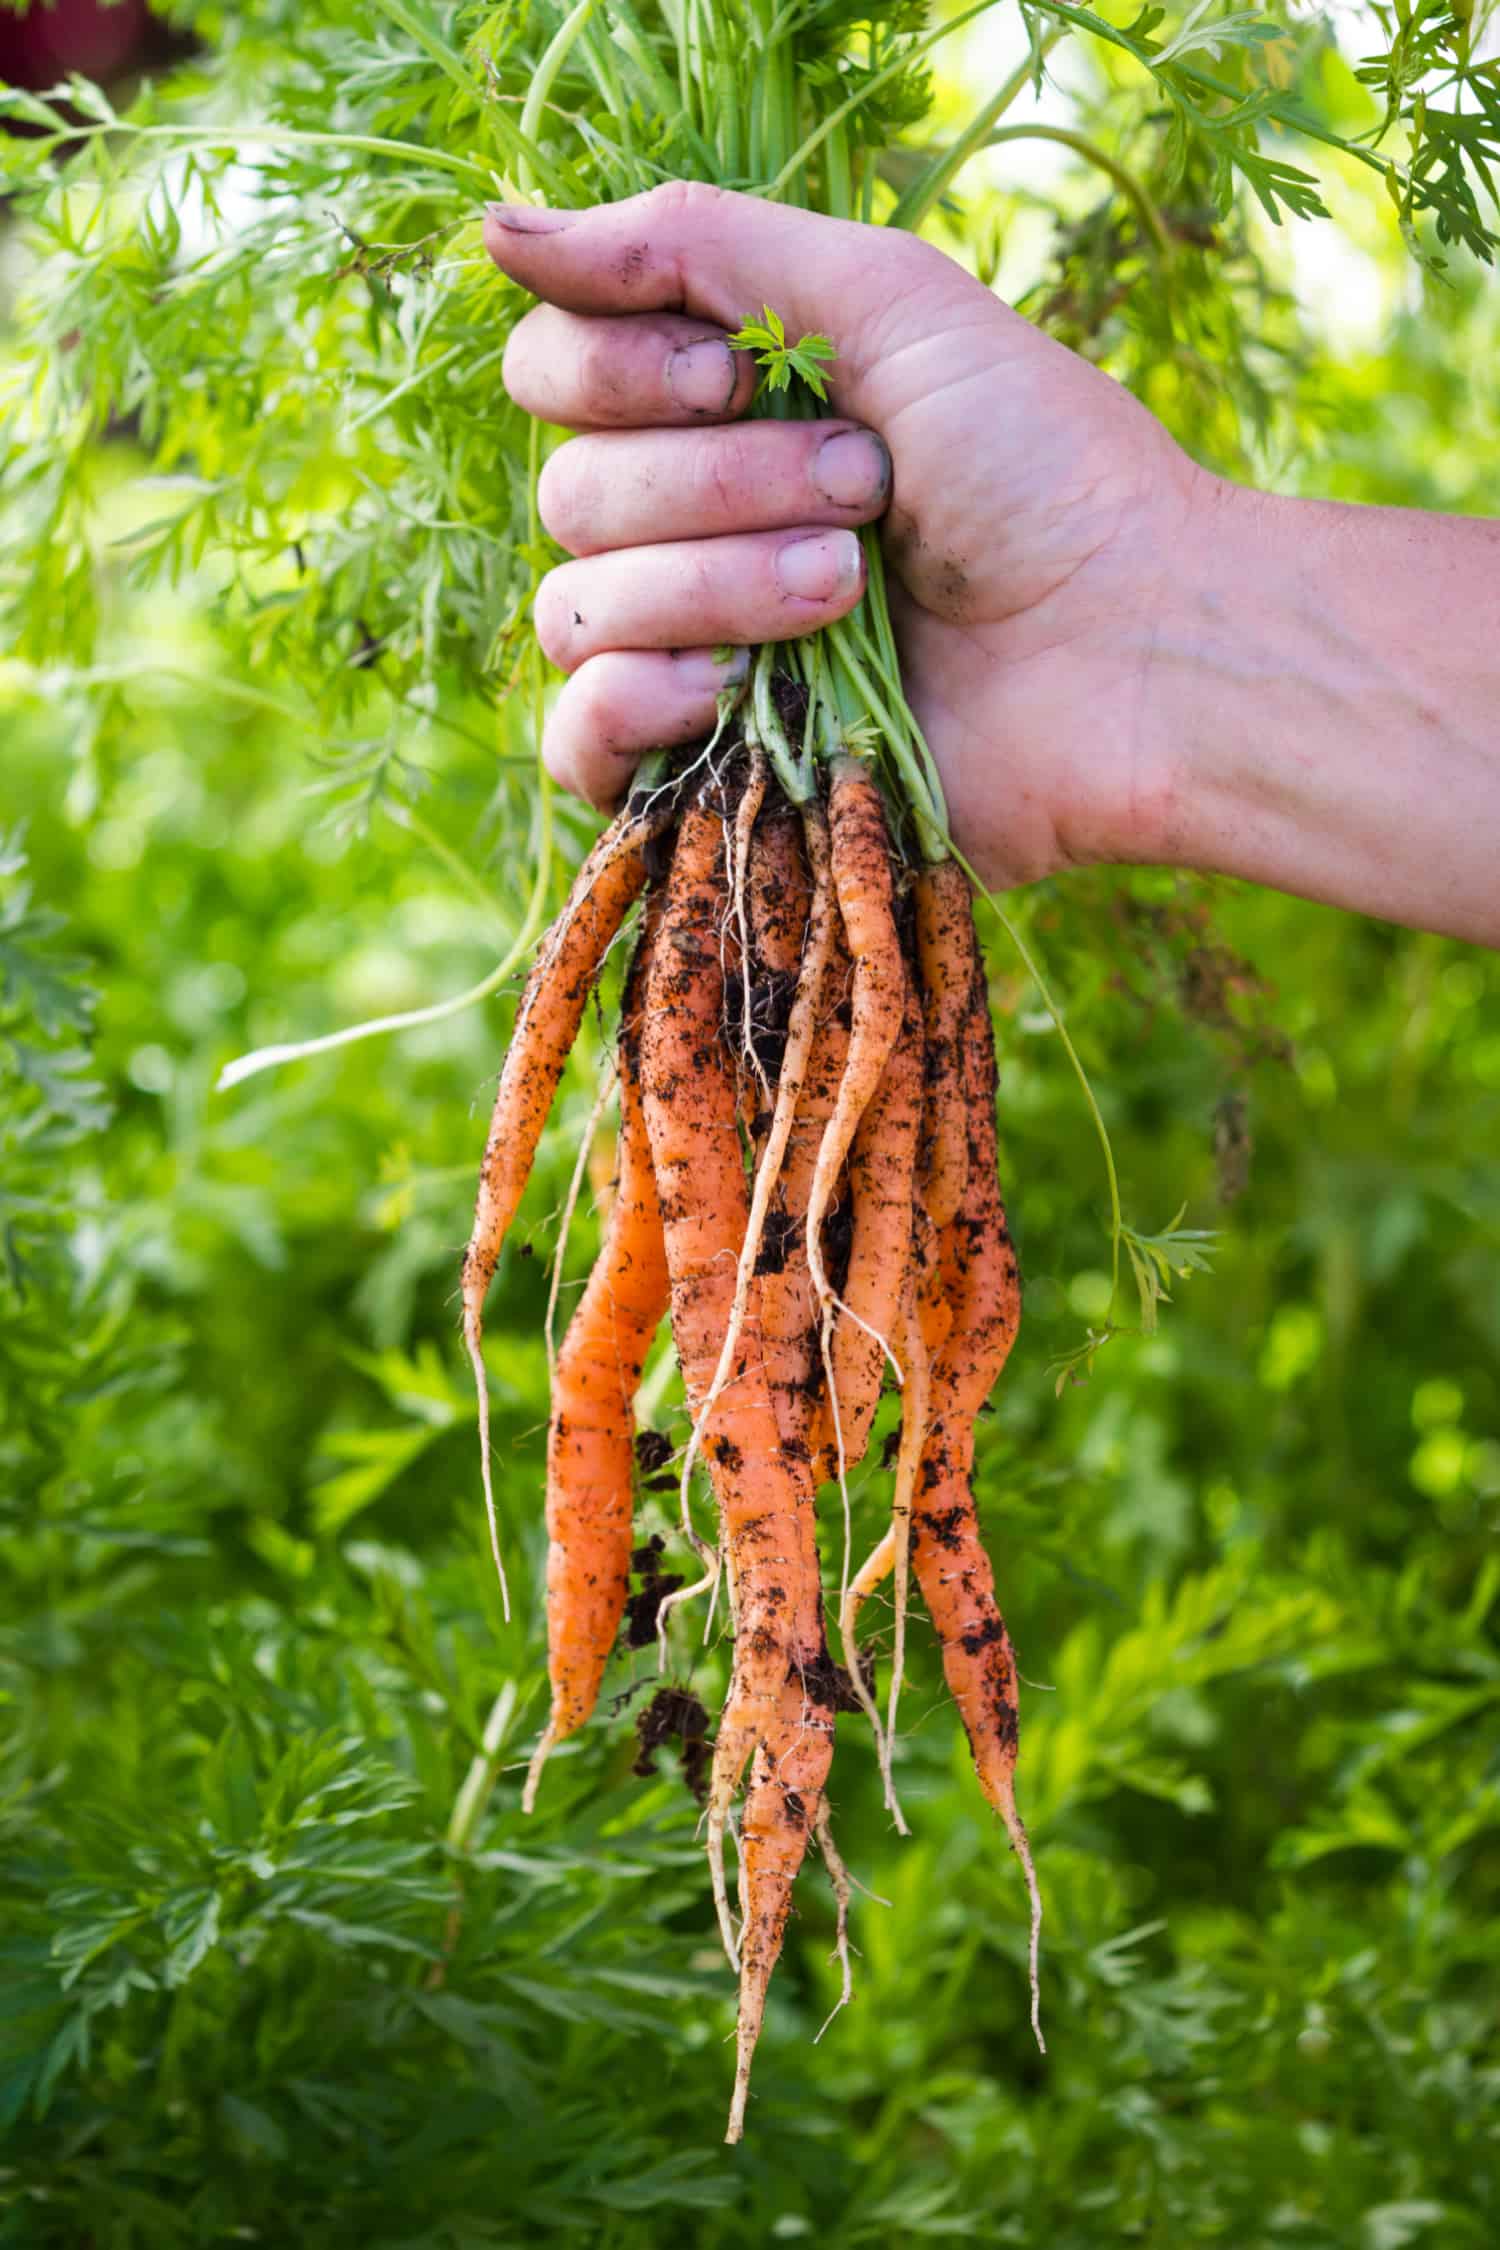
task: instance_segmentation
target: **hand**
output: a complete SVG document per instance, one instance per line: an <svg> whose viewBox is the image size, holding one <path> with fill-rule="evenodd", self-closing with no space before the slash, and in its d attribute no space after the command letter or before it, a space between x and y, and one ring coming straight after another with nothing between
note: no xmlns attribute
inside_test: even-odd
<svg viewBox="0 0 1500 2250"><path fill-rule="evenodd" d="M1144 856L1144 810L1161 794L1141 716L1154 617L1201 478L1159 424L1109 378L1037 332L949 259L916 239L700 186L677 185L581 213L495 207L484 234L497 265L544 301L518 324L505 355L506 389L535 416L582 432L547 461L539 498L544 524L574 558L541 582L535 616L545 653L570 676L549 721L544 756L557 781L601 805L617 801L641 752L708 732L725 672L712 650L791 638L852 609L863 586L856 526L881 518L908 696L938 761L957 838L989 881L1010 885L1074 862ZM754 391L754 367L725 338L769 302L793 336L821 330L834 340L829 422L740 421Z"/></svg>

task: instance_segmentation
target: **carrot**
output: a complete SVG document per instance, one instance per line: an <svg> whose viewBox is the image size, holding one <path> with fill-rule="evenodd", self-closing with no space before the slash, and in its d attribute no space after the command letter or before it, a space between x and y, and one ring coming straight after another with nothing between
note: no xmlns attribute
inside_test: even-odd
<svg viewBox="0 0 1500 2250"><path fill-rule="evenodd" d="M802 959L789 1020L772 1115L756 1171L749 1212L738 1256L730 1314L713 1377L697 1411L682 1470L683 1510L686 1517L689 1484L703 1428L739 1362L749 1300L784 1155L807 1074L831 943L834 915L827 850L818 824L807 830L813 885ZM740 929L746 929L742 901L739 908ZM750 969L744 971L748 994Z"/></svg>
<svg viewBox="0 0 1500 2250"><path fill-rule="evenodd" d="M528 1177L540 1136L598 970L629 908L646 882L646 847L670 817L665 811L644 814L627 807L602 835L580 869L565 906L543 940L524 990L497 1090L482 1165L473 1226L462 1267L463 1330L478 1392L482 1473L491 1544L508 1620L510 1599L499 1549L490 1460L488 1392L481 1347L483 1303Z"/></svg>
<svg viewBox="0 0 1500 2250"><path fill-rule="evenodd" d="M548 1751L585 1724L594 1707L628 1594L633 1533L634 1399L647 1353L668 1302L668 1278L656 1182L641 1104L638 1068L639 1013L642 988L660 920L659 899L651 900L627 991L619 1041L620 1120L617 1183L597 1260L569 1327L553 1375L547 1486L547 1606L552 1712L528 1773L522 1808L529 1813Z"/></svg>
<svg viewBox="0 0 1500 2250"><path fill-rule="evenodd" d="M878 1087L856 1130L849 1168L852 1229L848 1270L825 1354L826 1384L815 1418L814 1482L837 1476L847 1504L846 1473L864 1454L878 1404L887 1357L905 1386L906 1361L895 1349L910 1283L912 1254L912 1190L922 1091L922 1022L912 979L905 977L906 1003L901 1037L892 1049ZM909 1833L893 1784L893 1741L855 1654L847 1585L840 1604L841 1638L851 1685L874 1733L885 1799L899 1834ZM893 1723L904 1648L907 1542L903 1528L900 1550L897 1650L890 1708ZM912 1456L906 1483L908 1517Z"/></svg>
<svg viewBox="0 0 1500 2250"><path fill-rule="evenodd" d="M823 1133L834 1109L847 1055L850 965L839 916L832 916L829 962L802 1095L789 1133L772 1220L759 1259L762 1354L784 1446L803 1460L808 1460L815 1409L816 1303L807 1256L806 1216ZM829 853L822 809L809 807L804 825L812 856Z"/></svg>
<svg viewBox="0 0 1500 2250"><path fill-rule="evenodd" d="M745 1940L740 1987L740 2060L732 2132L736 2134L767 1985L782 1939L790 1885L816 1814L832 1745L832 1720L810 1481L807 1469L784 1453L758 1340L754 1291L733 1376L708 1414L700 1412L714 1378L728 1324L749 1202L738 1134L734 1080L719 1037L723 995L720 937L728 906L719 818L700 802L683 815L658 939L647 980L640 1052L641 1084L660 1196L678 1356L715 1490L738 1595L733 1674L716 1744L708 1804L709 1869L726 1949L739 1959L724 1882L723 1839L730 1804L747 1762L764 1751L745 1811L750 1837L742 1864Z"/></svg>
<svg viewBox="0 0 1500 2250"><path fill-rule="evenodd" d="M833 878L853 966L849 1049L836 1103L820 1143L806 1220L807 1258L819 1306L823 1365L828 1385L833 1448L844 1506L844 1543L841 1585L847 1587L851 1536L844 1436L838 1394L831 1375L831 1333L835 1302L823 1258L822 1229L857 1127L878 1086L901 1027L905 972L892 909L891 847L878 787L856 758L840 755L831 760L830 825Z"/></svg>
<svg viewBox="0 0 1500 2250"><path fill-rule="evenodd" d="M913 1177L922 1112L923 1024L914 984L908 976L901 1033L855 1135L849 1165L852 1230L848 1268L831 1338L828 1388L818 1414L816 1480L821 1482L839 1473L839 1452L833 1429L832 1400L837 1399L845 1467L862 1460L879 1400L886 1359L896 1357L891 1346L911 1254Z"/></svg>
<svg viewBox="0 0 1500 2250"><path fill-rule="evenodd" d="M764 752L757 748L751 751L749 769L737 808L730 849L730 881L737 933L742 985L741 1014L741 1041L746 1067L744 1075L745 1088L758 1084L762 1101L770 1100L770 1082L754 1043L752 995L753 956L746 900L750 882L754 833L767 791L769 771Z"/></svg>
<svg viewBox="0 0 1500 2250"><path fill-rule="evenodd" d="M742 2137L752 2062L762 2025L769 1981L783 1942L793 1886L811 1835L823 1813L823 1792L833 1752L834 1720L826 1656L818 1673L783 1681L779 1709L756 1744L751 1780L745 1799L740 1830L740 1892L742 1907L739 2010L736 2031L736 2075L725 2142L736 2144Z"/></svg>
<svg viewBox="0 0 1500 2250"><path fill-rule="evenodd" d="M846 1662L852 1675L857 1669L853 1651L860 1609L896 1567L898 1521L905 1485L908 1522L902 1535L909 1540L910 1487L915 1481L915 1466L908 1477L907 1464L914 1445L918 1461L927 1431L931 1369L952 1327L953 1306L944 1292L939 1238L920 1201L914 1206L909 1299L903 1299L898 1339L903 1373L901 1422L892 1523L851 1582L844 1600L840 1624ZM916 1334L910 1333L913 1312L916 1316Z"/></svg>
<svg viewBox="0 0 1500 2250"><path fill-rule="evenodd" d="M982 985L977 985L964 1040L968 1133L967 1178L963 1205L945 1236L945 1287L953 1304L952 1329L933 1369L929 1423L918 1476L921 1498L913 1519L912 1564L942 1648L945 1675L968 1736L982 1790L1003 1821L1022 1866L1031 1905L1030 1972L1033 2029L1041 2046L1037 1966L1041 1909L1029 1844L1015 1803L1014 1780L1018 1743L1018 1697L1014 1654L995 1595L992 1567L981 1541L972 1487L975 1418L1004 1366L1018 1327L1021 1285L997 1178L993 1033Z"/></svg>
<svg viewBox="0 0 1500 2250"><path fill-rule="evenodd" d="M846 1670L875 1731L885 1800L900 1835L909 1833L894 1787L892 1764L900 1692L904 1671L913 1498L923 1454L928 1422L929 1360L917 1311L918 1271L915 1257L908 1257L894 1331L902 1372L902 1413L890 1526L844 1592L840 1608L840 1634ZM861 1608L881 1583L894 1573L894 1621L891 1675L884 1723L879 1718L857 1644L857 1626Z"/></svg>
<svg viewBox="0 0 1500 2250"><path fill-rule="evenodd" d="M929 1215L938 1227L946 1226L954 1218L962 1198L968 1166L968 1136L963 1080L963 1034L979 957L968 878L958 862L950 858L921 868L913 887L918 956L921 970L926 1034L926 1092L923 1123L922 1196Z"/></svg>
<svg viewBox="0 0 1500 2250"><path fill-rule="evenodd" d="M603 958L646 880L645 848L665 822L626 809L600 837L579 871L563 909L543 939L525 987L498 1086L483 1157L473 1230L463 1260L465 1318L477 1318L524 1188L555 1091Z"/></svg>
<svg viewBox="0 0 1500 2250"><path fill-rule="evenodd" d="M765 812L751 838L747 893L751 973L748 1017L758 1076L767 1082L779 1074L793 995L801 965L811 901L811 884L802 841L802 823L796 811L783 803ZM757 1139L762 1145L769 1122L769 1110L751 1122Z"/></svg>

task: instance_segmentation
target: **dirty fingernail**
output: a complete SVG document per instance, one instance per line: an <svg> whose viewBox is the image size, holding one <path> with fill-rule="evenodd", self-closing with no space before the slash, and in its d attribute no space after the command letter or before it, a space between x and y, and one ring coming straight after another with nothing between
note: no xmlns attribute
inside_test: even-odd
<svg viewBox="0 0 1500 2250"><path fill-rule="evenodd" d="M562 231L571 226L579 215L573 211L536 206L489 203L486 214L503 229L519 234L546 235Z"/></svg>
<svg viewBox="0 0 1500 2250"><path fill-rule="evenodd" d="M890 458L884 443L871 431L845 431L827 438L818 449L812 464L812 483L825 499L840 507L865 507L883 500L890 487Z"/></svg>
<svg viewBox="0 0 1500 2250"><path fill-rule="evenodd" d="M805 600L828 601L856 590L861 574L861 551L858 536L847 529L802 537L781 547L776 559L776 572L783 592Z"/></svg>
<svg viewBox="0 0 1500 2250"><path fill-rule="evenodd" d="M707 339L673 350L667 362L667 384L676 403L692 412L724 412L734 396L737 377L736 361L727 344L714 339Z"/></svg>
<svg viewBox="0 0 1500 2250"><path fill-rule="evenodd" d="M676 678L686 694L716 695L725 687L743 679L748 668L748 649L738 648L725 651L695 648L672 651Z"/></svg>

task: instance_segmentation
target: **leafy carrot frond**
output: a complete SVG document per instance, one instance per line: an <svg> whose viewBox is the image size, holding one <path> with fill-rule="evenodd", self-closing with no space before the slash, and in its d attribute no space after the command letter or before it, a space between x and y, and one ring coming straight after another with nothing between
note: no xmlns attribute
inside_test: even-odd
<svg viewBox="0 0 1500 2250"><path fill-rule="evenodd" d="M1157 1328L1159 1305L1170 1301L1170 1282L1175 1278L1186 1279L1194 1272L1210 1271L1218 1237L1213 1231L1181 1228L1185 1204L1162 1232L1150 1236L1124 1225L1121 1237L1130 1260L1139 1295L1142 1334L1150 1334Z"/></svg>
<svg viewBox="0 0 1500 2250"><path fill-rule="evenodd" d="M810 332L789 345L781 317L768 305L763 305L761 320L747 319L729 341L734 348L751 351L765 374L768 387L775 392L789 389L794 376L803 381L819 401L826 399L826 378L820 369L837 357L836 348L827 336Z"/></svg>

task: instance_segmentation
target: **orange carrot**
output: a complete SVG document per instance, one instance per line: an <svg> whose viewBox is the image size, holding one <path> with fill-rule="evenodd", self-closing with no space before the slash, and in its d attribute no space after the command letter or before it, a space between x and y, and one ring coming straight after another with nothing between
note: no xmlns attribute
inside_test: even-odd
<svg viewBox="0 0 1500 2250"><path fill-rule="evenodd" d="M862 1460L878 1404L887 1359L900 1360L894 1348L895 1328L911 1255L913 1177L922 1112L923 1024L914 985L908 977L902 1031L855 1135L849 1165L852 1229L848 1267L830 1344L828 1393L821 1402L817 1424L817 1482L839 1474L839 1451L833 1430L832 1397L837 1398L845 1468Z"/></svg>
<svg viewBox="0 0 1500 2250"><path fill-rule="evenodd" d="M843 927L853 965L849 1048L836 1104L821 1139L807 1218L808 1258L827 1327L833 1311L822 1255L821 1232L857 1127L878 1086L901 1027L905 973L892 912L891 849L878 787L854 757L834 760L829 813L832 869Z"/></svg>
<svg viewBox="0 0 1500 2250"><path fill-rule="evenodd" d="M890 1527L845 1590L840 1607L840 1634L845 1666L857 1695L875 1730L885 1799L899 1833L909 1833L894 1786L893 1761L897 1715L904 1670L913 1500L923 1455L928 1422L930 1375L928 1355L917 1310L919 1271L915 1255L908 1255L901 1294L892 1330L902 1370L901 1403L902 1411ZM880 1721L857 1644L858 1617L864 1604L886 1577L894 1574L892 1665L885 1722Z"/></svg>
<svg viewBox="0 0 1500 2250"><path fill-rule="evenodd" d="M757 1072L768 1082L778 1076L791 1004L801 964L811 902L811 886L802 840L802 824L794 808L781 803L763 815L751 838L747 898L750 964L749 1035L755 1052ZM770 1121L768 1108L756 1122L758 1140L762 1143Z"/></svg>
<svg viewBox="0 0 1500 2250"><path fill-rule="evenodd" d="M620 1121L617 1182L600 1251L557 1358L553 1380L547 1480L547 1605L552 1712L527 1778L522 1810L531 1810L543 1763L552 1746L575 1732L590 1717L626 1603L633 1536L634 1397L647 1353L668 1303L668 1279L655 1175L641 1107L638 1071L639 1003L661 915L653 898L627 993L619 1040Z"/></svg>
<svg viewBox="0 0 1500 2250"><path fill-rule="evenodd" d="M813 1047L835 919L828 860L820 826L813 825L807 833L813 880L802 958L788 1023L772 1114L759 1155L749 1213L739 1254L729 1319L712 1381L698 1409L682 1472L683 1509L686 1516L689 1481L704 1426L739 1363L748 1306L787 1145L802 1094ZM744 992L750 990L751 963L744 972ZM739 928L747 929L742 900L739 904Z"/></svg>
<svg viewBox="0 0 1500 2250"><path fill-rule="evenodd" d="M474 1223L462 1268L463 1328L479 1398L482 1472L491 1543L508 1619L510 1604L498 1539L490 1462L488 1394L481 1347L483 1303L528 1177L538 1141L600 965L646 878L645 847L666 823L667 813L641 814L627 808L601 836L581 868L563 910L543 940L526 985L501 1074L482 1163Z"/></svg>
<svg viewBox="0 0 1500 2250"><path fill-rule="evenodd" d="M980 1538L972 1485L975 1419L1005 1364L1021 1313L1019 1273L996 1177L995 1053L988 1009L980 986L965 1030L965 1084L968 1109L968 1165L964 1201L945 1237L945 1288L954 1306L951 1332L933 1370L929 1424L919 1474L920 1501L913 1520L912 1564L942 1647L945 1675L962 1718L982 1789L1004 1822L1023 1869L1031 1902L1030 1966L1033 2028L1041 2045L1037 1962L1041 1909L1029 1844L1015 1803L1014 1782L1018 1743L1018 1694L1013 1651L995 1595L992 1567Z"/></svg>
<svg viewBox="0 0 1500 2250"><path fill-rule="evenodd" d="M769 1981L783 1943L793 1884L823 1809L823 1794L833 1750L834 1720L826 1655L817 1671L784 1679L775 1719L760 1732L742 1815L740 1837L740 1890L742 1921L736 2072L726 2143L741 2140L753 2057L761 2029Z"/></svg>
<svg viewBox="0 0 1500 2250"><path fill-rule="evenodd" d="M946 1226L956 1214L963 1195L968 1163L967 1119L964 1092L963 1036L979 959L968 878L958 862L950 858L922 868L913 885L918 956L921 971L926 1032L926 1093L923 1124L922 1194L928 1213L938 1227Z"/></svg>
<svg viewBox="0 0 1500 2250"><path fill-rule="evenodd" d="M745 2079L785 1921L786 1894L816 1815L832 1746L831 1698L828 1689L811 1487L806 1468L784 1453L759 1346L754 1291L737 1365L700 1431L735 1578L737 1605L733 1676L716 1744L708 1807L710 1870L726 1948L737 1957L724 1881L723 1838L730 1804L746 1765L763 1747L768 1763L753 1795L755 1843L745 1864L745 1951L741 1967L740 2077ZM720 820L701 803L682 816L659 938L647 982L640 1057L642 1090L661 1200L677 1349L690 1404L697 1415L713 1381L733 1300L737 1260L748 1218L748 1194L738 1135L734 1081L719 1037L724 987L719 943L727 906ZM787 1705L791 1678L799 1682L795 1713Z"/></svg>
<svg viewBox="0 0 1500 2250"><path fill-rule="evenodd" d="M905 973L892 907L891 847L878 786L856 758L840 755L831 762L830 811L831 859L840 912L853 965L849 1049L837 1101L820 1143L806 1220L807 1258L818 1303L823 1366L829 1392L832 1445L844 1506L842 1588L848 1585L851 1532L844 1437L838 1395L831 1376L831 1335L835 1303L824 1260L822 1232L857 1127L876 1090L901 1029Z"/></svg>
<svg viewBox="0 0 1500 2250"><path fill-rule="evenodd" d="M790 1130L771 1222L758 1260L763 1361L785 1449L808 1460L814 1410L813 1379L816 1360L816 1303L807 1259L805 1219L823 1131L835 1105L847 1053L850 967L839 918L832 917L830 955L801 1098ZM820 808L810 806L803 826L811 857L827 857L826 825ZM775 934L765 952L774 974L781 972ZM788 931L784 917L781 944L797 926L794 909ZM774 912L762 914L760 927L774 919Z"/></svg>
<svg viewBox="0 0 1500 2250"><path fill-rule="evenodd" d="M730 876L741 976L740 1036L745 1065L741 1091L747 1098L756 1086L762 1101L770 1100L770 1081L754 1045L752 993L753 957L747 902L754 851L754 835L768 787L769 768L763 751L757 748L751 752L749 768L735 816L730 853ZM753 1108L750 1121L753 1130Z"/></svg>

